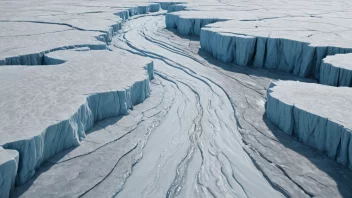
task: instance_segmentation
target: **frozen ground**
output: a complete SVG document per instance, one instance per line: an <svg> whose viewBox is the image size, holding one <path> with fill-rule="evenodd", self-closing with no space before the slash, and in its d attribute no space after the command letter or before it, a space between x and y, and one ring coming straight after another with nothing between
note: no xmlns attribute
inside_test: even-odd
<svg viewBox="0 0 352 198"><path fill-rule="evenodd" d="M351 87L335 87L317 84L321 83L336 86L351 86L350 53L351 48L350 31L350 2L300 1L218 1L190 2L180 5L172 3L154 3L140 0L118 2L107 0L103 1L1 1L0 66L0 80L3 85L0 89L0 171L0 197L7 197L12 186L11 197L349 197L352 191L352 179L350 149L351 115L349 108L351 102ZM170 10L168 14L159 7Z"/></svg>

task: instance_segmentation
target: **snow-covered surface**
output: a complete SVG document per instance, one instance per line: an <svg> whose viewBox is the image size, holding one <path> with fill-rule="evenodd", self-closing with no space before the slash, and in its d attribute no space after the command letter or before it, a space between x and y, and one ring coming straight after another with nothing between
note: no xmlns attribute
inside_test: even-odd
<svg viewBox="0 0 352 198"><path fill-rule="evenodd" d="M43 60L51 64L62 63L58 65L42 66L6 66L0 67L1 81L1 106L2 118L0 122L0 143L4 148L18 150L21 155L17 183L22 184L35 174L35 169L45 160L63 150L78 145L80 141L85 135L85 131L91 128L95 121L127 113L127 109L131 108L133 104L141 103L149 94L149 76L153 76L153 66L151 61L139 58L135 56L123 53L104 51L82 51L67 50L50 53Z"/></svg>
<svg viewBox="0 0 352 198"><path fill-rule="evenodd" d="M1 4L0 26L1 30L0 37L1 44L0 49L0 65L42 65L43 54L52 51L69 48L87 46L93 49L105 49L107 44L111 41L113 35L121 28L122 22L132 16L152 12L156 12L160 10L160 3L149 3L146 1L133 1L119 2L117 6L114 1L84 2L84 1L73 3L62 1L48 1L35 0L26 2L16 1L2 1ZM13 8L18 4L17 9ZM36 5L34 9L32 5ZM19 11L18 7L21 7Z"/></svg>
<svg viewBox="0 0 352 198"><path fill-rule="evenodd" d="M239 65L244 66L251 66L284 71L302 77L312 77L319 80L321 63L322 59L328 55L341 54L352 52L351 25L349 17L343 17L343 14L349 12L351 8L348 4L344 6L344 10L333 10L341 5L339 1L331 4L309 5L309 1L296 2L287 2L287 6L279 2L274 1L270 4L263 6L253 5L254 10L250 10L250 4L243 7L231 6L229 5L226 11L220 9L216 6L206 5L182 5L184 11L169 13L166 17L166 25L170 28L176 28L179 33L186 35L196 35L200 36L201 44L202 49L212 54L216 58L225 62L234 62ZM181 5L174 5L169 8L176 7Z"/></svg>
<svg viewBox="0 0 352 198"><path fill-rule="evenodd" d="M332 56L328 56L324 59L323 60L321 67L320 76L320 83L323 84L334 86L343 86L352 87L352 53L348 54L340 54Z"/></svg>
<svg viewBox="0 0 352 198"><path fill-rule="evenodd" d="M352 78L351 68L352 56L351 17L345 14L351 12L351 5L344 1L336 1L330 4L318 4L310 5L309 1L285 2L272 1L268 4L259 6L255 3L250 3L237 7L236 3L228 2L228 8L208 4L198 5L194 4L170 6L166 18L166 27L171 28L176 28L178 33L185 35L193 35L200 36L200 44L202 49L208 52L217 59L227 63L232 62L240 66L250 66L256 68L263 68L290 73L296 76L316 79L320 83L335 86L351 86ZM332 143L309 135L313 133L309 129L321 131L322 136L330 138L335 132L330 132L329 126L322 125L316 128L316 120L308 119L299 113L294 120L292 110L294 102L292 102L291 108L279 109L281 103L286 104L286 99L277 97L275 102L269 103L266 108L270 119L288 134L293 134L295 119L305 120L305 126L299 129L296 135L304 142L327 153L331 158L335 159L345 165L349 165L349 151L348 147L349 137L342 136L341 143L345 146L339 146L340 141ZM339 126L347 127L347 132L351 129L349 125L352 118L349 108L352 91L348 88L337 88L308 84L306 93L295 93L291 97L296 100L307 104L305 111L312 114L316 114L327 120ZM277 95L284 97L286 93L292 93L298 89L294 84L284 84L280 82L276 89L283 89ZM323 100L317 100L322 93L329 93L328 96L337 95ZM323 91L310 93L311 86ZM326 113L316 112L315 108L326 109ZM296 94L303 97L294 97ZM268 96L272 94L269 89ZM337 134L336 139L340 140ZM343 5L344 9L339 8ZM268 101L272 100L271 96ZM344 154L336 154L340 152Z"/></svg>
<svg viewBox="0 0 352 198"><path fill-rule="evenodd" d="M268 90L266 109L267 116L287 134L296 136L305 143L326 153L330 157L336 160L346 166L352 167L352 148L350 139L352 134L352 116L349 108L352 104L352 91L347 87L335 87L310 83L306 83L291 81L281 81L271 84Z"/></svg>
<svg viewBox="0 0 352 198"><path fill-rule="evenodd" d="M212 197L347 197L351 195L352 172L324 156L324 152L344 165L350 165L349 125L351 117L346 106L350 101L350 89L344 88L345 95L340 88L311 84L306 86L328 87L328 89L316 88L313 95L305 94L302 105L307 111L296 111L300 125L298 137L310 146L306 145L282 132L265 117L266 92L271 81L286 80L315 81L292 76L312 77L319 81L320 63L327 55L351 52L350 25L350 2L341 0L332 2L261 0L256 1L226 0L189 1L187 5L176 1L156 3L142 0L118 1L105 0L101 1L32 0L28 1L0 1L0 44L0 66L0 82L3 86L0 90L0 143L6 150L0 149L0 173L7 176L0 178L0 197L7 196L16 177L17 186L12 193L12 197ZM336 103L328 107L329 114L316 107L313 112L305 105L325 92L342 94L341 99L331 96ZM337 137L324 128L328 142L313 141L322 136L307 137L307 130L321 118L320 125L329 118L329 128L336 128ZM178 29L181 34L200 35L200 42L197 38L181 37L166 29L165 24ZM272 89L290 90L295 84L287 86L280 81ZM154 66L156 75L150 89L149 80L153 78ZM142 101L151 94L150 98L137 106L131 106ZM287 124L278 124L287 133ZM172 13L159 12L160 7ZM306 114L313 115L307 123ZM323 152L318 152L311 147L316 147ZM38 65L31 67L18 65ZM291 102L300 97L294 96Z"/></svg>

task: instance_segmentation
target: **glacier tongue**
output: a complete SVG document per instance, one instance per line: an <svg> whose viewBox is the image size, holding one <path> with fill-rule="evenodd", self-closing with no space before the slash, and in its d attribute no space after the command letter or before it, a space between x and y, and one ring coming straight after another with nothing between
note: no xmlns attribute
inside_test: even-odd
<svg viewBox="0 0 352 198"><path fill-rule="evenodd" d="M126 2L122 3L117 6L112 2L104 2L106 3L102 11L94 12L85 12L85 10L76 10L76 6L68 7L66 5L65 10L70 13L68 16L64 15L56 15L42 16L40 12L36 13L29 20L26 12L18 13L10 20L6 17L0 16L0 29L3 29L2 35L7 36L1 39L0 54L0 65L40 65L45 64L43 61L44 54L59 50L64 50L79 47L88 47L93 50L100 50L107 49L107 45L111 42L112 37L120 30L123 22L136 15L160 11L160 3L154 3L138 2L137 5L132 2ZM9 38L16 37L16 42ZM17 32L26 32L26 34L21 34ZM111 7L107 6L110 4L114 5ZM90 5L94 7L97 5Z"/></svg>

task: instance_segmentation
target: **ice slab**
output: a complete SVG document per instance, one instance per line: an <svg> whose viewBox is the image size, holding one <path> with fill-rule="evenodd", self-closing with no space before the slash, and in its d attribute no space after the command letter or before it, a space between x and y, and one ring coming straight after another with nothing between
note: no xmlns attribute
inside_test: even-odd
<svg viewBox="0 0 352 198"><path fill-rule="evenodd" d="M321 67L320 74L320 83L323 84L335 86L343 86L352 87L352 55L351 53L349 54L340 54L332 56L328 56L324 59L323 60Z"/></svg>
<svg viewBox="0 0 352 198"><path fill-rule="evenodd" d="M17 170L18 166L19 156L18 152L15 150L6 150L1 147L0 148L0 182L1 180L0 187L0 197L8 197L9 195L10 190L14 187Z"/></svg>
<svg viewBox="0 0 352 198"><path fill-rule="evenodd" d="M193 35L200 36L201 48L223 62L235 62L237 65L271 69L287 72L300 77L310 77L319 80L322 61L325 57L330 55L350 53L352 52L351 26L350 19L342 16L343 11L335 8L338 5L325 6L327 5L320 5L315 9L311 9L308 2L303 2L301 6L291 2L286 5L277 2L273 2L269 5L259 6L254 3L245 3L238 7L235 2L227 6L210 4L198 5L194 4L174 5L169 7L169 12L166 16L166 24L168 28L176 28L179 33L183 35ZM334 13L324 13L329 10L334 10Z"/></svg>
<svg viewBox="0 0 352 198"><path fill-rule="evenodd" d="M81 197L98 197L102 195L109 197L115 194L120 189L125 182L126 172L132 168L133 164L140 160L139 155L145 152L142 146L147 140L150 134L163 119L166 113L165 109L172 105L172 101L164 98L174 96L174 91L171 87L167 88L156 79L151 85L152 93L149 98L140 105L135 106L128 116L122 116L105 119L96 123L87 133L86 138L82 140L80 146L58 154L44 163L37 171L34 177L25 184L15 188L10 197L35 197L39 198L44 197ZM66 174L68 169L70 170L70 174Z"/></svg>
<svg viewBox="0 0 352 198"><path fill-rule="evenodd" d="M295 81L279 81L271 84L267 92L266 114L268 118L284 132L287 134L296 136L305 143L325 153L331 158L352 169L352 145L350 140L352 133L352 118L350 110L352 103L352 92L351 88L345 87L335 87L311 83L306 83Z"/></svg>
<svg viewBox="0 0 352 198"><path fill-rule="evenodd" d="M328 55L331 55L352 52L352 41L349 37L352 33L347 27L343 27L343 23L347 25L348 20L340 20L341 26L335 26L333 20L315 18L297 17L293 19L274 19L258 21L238 21L234 20L220 23L212 24L201 30L201 45L203 49L211 53L220 60L228 62L232 61L241 66L250 65L257 67L280 70L302 77L312 77L319 79L321 60ZM332 32L325 33L324 29L332 30ZM223 47L219 47L218 43L221 43Z"/></svg>
<svg viewBox="0 0 352 198"><path fill-rule="evenodd" d="M165 20L167 28L172 28L177 29L178 32L183 35L193 35L200 36L201 28L209 24L217 22L232 20L259 20L263 18L284 17L284 13L274 13L267 11L251 12L232 9L227 7L211 6L207 6L205 10L201 10L204 8L201 6L196 6L193 8L191 8L186 4L182 5L173 5L180 7L185 6L183 7L187 8L191 10L168 13L167 12ZM215 11L217 14L213 15Z"/></svg>
<svg viewBox="0 0 352 198"><path fill-rule="evenodd" d="M166 14L165 23L166 21L166 27L169 28L177 29L178 32L183 35L195 35L199 36L200 34L200 29L206 25L212 23L214 23L220 21L230 20L231 18L231 14L234 14L229 12L223 13L219 15L214 16L209 13L205 12L192 11L194 12L180 11L182 12L170 13Z"/></svg>
<svg viewBox="0 0 352 198"><path fill-rule="evenodd" d="M88 47L92 49L106 49L114 34L121 29L122 22L135 15L160 11L160 3L149 3L143 0L139 1L122 2L117 5L111 1L107 2L79 2L75 4L66 4L58 1L57 5L45 4L45 3L38 8L33 10L24 9L26 6L31 7L30 2L22 2L20 10L11 9L6 6L0 8L1 13L0 20L0 29L2 29L0 36L0 65L39 65L43 64L43 54L54 51L64 49L70 49L76 47ZM47 9L47 13L42 11Z"/></svg>
<svg viewBox="0 0 352 198"><path fill-rule="evenodd" d="M95 121L123 114L135 104L139 103L149 96L149 79L153 79L153 63L149 60L121 52L99 51L82 51L66 50L46 54L43 61L52 66L6 66L0 67L0 81L2 85L0 89L0 109L2 113L0 121L0 144L6 149L13 149L19 151L19 168L16 183L23 184L33 175L42 162L64 149L79 145L81 139L85 137L85 132L92 127Z"/></svg>

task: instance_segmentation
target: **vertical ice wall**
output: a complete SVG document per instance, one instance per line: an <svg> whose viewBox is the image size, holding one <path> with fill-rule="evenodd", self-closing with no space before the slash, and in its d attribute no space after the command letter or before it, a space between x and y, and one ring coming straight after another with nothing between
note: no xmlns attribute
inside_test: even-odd
<svg viewBox="0 0 352 198"><path fill-rule="evenodd" d="M24 183L35 174L35 169L37 168L46 160L63 150L74 146L78 146L80 141L85 137L85 132L91 128L94 124L97 121L111 117L127 114L129 109L133 108L133 105L143 102L150 95L149 80L154 78L153 69L153 64L152 62L145 66L145 67L149 74L145 80L136 82L127 89L102 93L98 93L88 96L86 102L78 109L76 113L66 120L61 121L55 125L50 126L39 135L29 139L8 143L3 145L3 148L8 149L17 150L20 156L19 161L19 170L18 170L16 183L20 185Z"/></svg>
<svg viewBox="0 0 352 198"><path fill-rule="evenodd" d="M321 65L319 83L327 85L336 86L343 86L352 87L352 54L338 54L340 55L329 56L324 59Z"/></svg>
<svg viewBox="0 0 352 198"><path fill-rule="evenodd" d="M251 66L259 68L273 69L293 74L293 75L301 77L312 77L318 80L320 76L320 70L323 59L328 55L343 54L352 52L352 48L344 48L329 46L313 46L308 43L287 39L242 35L234 33L218 32L211 28L202 28L200 36L201 48L210 53L219 60L226 62L233 62L241 66Z"/></svg>
<svg viewBox="0 0 352 198"><path fill-rule="evenodd" d="M201 28L209 24L221 21L225 21L229 19L226 19L214 17L200 18L202 17L181 17L177 14L173 14L167 13L165 19L166 27L168 28L175 29L182 35L191 35L200 36Z"/></svg>
<svg viewBox="0 0 352 198"><path fill-rule="evenodd" d="M172 29L177 29L178 33L185 35L193 35L200 36L200 44L202 49L208 52L218 59L224 62L233 62L238 65L277 70L290 73L296 76L313 78L319 80L321 75L337 75L337 73L321 72L322 64L326 69L327 65L322 62L324 58L330 55L352 53L352 47L347 47L320 44L316 45L309 42L310 35L306 32L308 40L302 36L293 34L287 30L285 34L284 21L279 19L275 28L275 16L269 23L265 21L256 19L262 14L248 16L248 20L232 19L230 15L224 12L217 17L212 18L207 15L211 12L195 11L180 11L182 12L168 13L165 18L166 27ZM309 20L302 17L301 21L297 21L289 27L296 31L301 28L303 33L307 27L306 20ZM345 70L339 69L340 73L345 85L350 79L349 72ZM183 9L185 5L170 6L170 8L178 8ZM236 11L233 11L233 17L236 17ZM254 20L250 20L251 16ZM330 78L325 76L323 78Z"/></svg>
<svg viewBox="0 0 352 198"><path fill-rule="evenodd" d="M0 147L0 193L0 197L8 197L9 195L10 190L14 187L16 175L18 167L19 155L17 151L15 150L4 150L4 149Z"/></svg>
<svg viewBox="0 0 352 198"><path fill-rule="evenodd" d="M280 81L271 84L267 91L266 116L268 118L286 134L295 136L303 142L325 153L331 158L345 166L352 168L352 144L351 139L352 135L351 118L348 107L352 105L352 91L346 87L333 87L310 83L306 83L290 81Z"/></svg>
<svg viewBox="0 0 352 198"><path fill-rule="evenodd" d="M11 189L15 183L19 185L23 184L31 178L35 173L35 169L39 167L43 162L56 154L68 148L79 145L81 140L85 137L85 132L91 128L96 121L119 115L126 115L133 106L144 101L150 94L149 81L154 78L154 70L153 61L144 66L147 71L147 75L145 79L141 81L137 81L128 88L129 89L94 94L87 97L86 102L80 106L74 114L66 120L63 120L54 125L48 127L38 135L30 138L4 144L0 148L0 197L8 197ZM66 61L47 56L48 53L55 51L82 48L87 48L91 50L106 50L109 43L116 32L121 29L122 22L120 22L112 26L102 35L96 38L105 42L100 44L71 45L48 50L42 52L5 58L4 60L0 60L0 65L54 65L63 63ZM157 12L160 8L160 4L155 3L147 5L133 8L116 13L122 20L126 20L130 17L137 14L145 14L149 12Z"/></svg>

